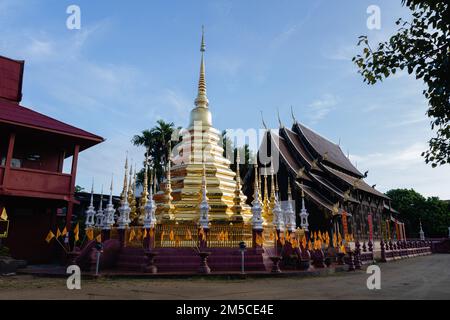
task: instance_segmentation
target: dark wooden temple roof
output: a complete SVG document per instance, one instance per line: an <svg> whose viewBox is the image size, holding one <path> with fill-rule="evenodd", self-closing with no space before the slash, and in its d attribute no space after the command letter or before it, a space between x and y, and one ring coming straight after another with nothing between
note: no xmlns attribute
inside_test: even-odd
<svg viewBox="0 0 450 320"><path fill-rule="evenodd" d="M275 151L279 154L280 163L284 164L289 174L294 181L298 190L302 189L311 200L322 207L332 212L333 206L338 202L347 201L360 204L361 195L365 194L373 199L377 199L382 202L389 199L386 195L371 187L363 180L364 176L351 163L343 153L339 146L335 144L299 123L295 123L292 130L281 126L277 133L273 131L267 131L263 139L259 152L276 156Z"/></svg>
<svg viewBox="0 0 450 320"><path fill-rule="evenodd" d="M364 176L358 169L354 167L350 161L341 150L340 146L332 142L310 129L300 123L296 122L293 126L293 130L299 134L306 142L312 149L311 151L321 157L325 161L323 162L328 162L334 166L360 177Z"/></svg>

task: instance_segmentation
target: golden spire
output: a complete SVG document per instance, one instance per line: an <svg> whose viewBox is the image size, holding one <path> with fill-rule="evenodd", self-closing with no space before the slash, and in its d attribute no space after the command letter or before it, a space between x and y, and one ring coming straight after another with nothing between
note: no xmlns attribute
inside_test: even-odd
<svg viewBox="0 0 450 320"><path fill-rule="evenodd" d="M133 167L134 166L130 166L129 188L128 193L128 200L131 211L130 212L130 219L133 221L137 218L136 207L135 189L136 183L136 164L134 167L134 174L132 169Z"/></svg>
<svg viewBox="0 0 450 320"><path fill-rule="evenodd" d="M261 191L262 185L261 175L259 173L259 169L258 171L258 183L259 191ZM262 202L264 200L262 192L259 192L259 200Z"/></svg>
<svg viewBox="0 0 450 320"><path fill-rule="evenodd" d="M144 182L143 180L143 190L141 194L140 200L140 204L139 209L140 215L139 219L142 223L145 216L145 208L144 208L147 203L148 193L148 151L147 151L145 159Z"/></svg>
<svg viewBox="0 0 450 320"><path fill-rule="evenodd" d="M241 199L240 195L241 193L241 189L240 168L240 160L239 151L237 148L236 163L236 183L234 195L234 212L238 218L239 215L240 217L242 212Z"/></svg>
<svg viewBox="0 0 450 320"><path fill-rule="evenodd" d="M266 224L271 222L270 216L271 214L270 209L270 205L268 193L267 175L268 174L264 174L264 192L263 211L263 215L264 223ZM266 173L267 169L268 168L264 168Z"/></svg>
<svg viewBox="0 0 450 320"><path fill-rule="evenodd" d="M258 194L258 198L260 198L259 193L259 182L258 171L258 167L257 162L255 162L254 167L255 178L254 181L254 189L257 190Z"/></svg>
<svg viewBox="0 0 450 320"><path fill-rule="evenodd" d="M205 68L204 57L204 53L206 49L204 38L204 28L202 25L202 36L200 52L201 50L201 59L200 72L198 86L198 92L197 97L195 100L195 105L198 107L204 107L204 108L208 107L209 103L207 96L206 89Z"/></svg>
<svg viewBox="0 0 450 320"><path fill-rule="evenodd" d="M206 78L204 57L205 47L206 49L204 38L204 29L202 25L202 38L200 50L201 52L201 57L200 72L198 84L198 91L197 96L195 100L195 108L191 110L190 118L190 122L189 126L192 127L200 123L202 127L212 127L212 116L209 110L209 101L207 97L206 86Z"/></svg>
<svg viewBox="0 0 450 320"><path fill-rule="evenodd" d="M270 210L272 211L275 205L275 179L273 167L272 165L270 169L271 179L271 184L270 201Z"/></svg>
<svg viewBox="0 0 450 320"><path fill-rule="evenodd" d="M127 198L127 189L128 189L127 185L127 181L128 165L128 156L127 154L124 168L125 170L124 176L123 189L121 195L121 201L123 204Z"/></svg>
<svg viewBox="0 0 450 320"><path fill-rule="evenodd" d="M172 220L175 218L174 213L175 208L172 202L173 198L172 196L171 177L171 143L169 140L169 154L167 166L167 171L166 175L167 181L166 180L165 198L166 202L165 207L163 218L166 219Z"/></svg>

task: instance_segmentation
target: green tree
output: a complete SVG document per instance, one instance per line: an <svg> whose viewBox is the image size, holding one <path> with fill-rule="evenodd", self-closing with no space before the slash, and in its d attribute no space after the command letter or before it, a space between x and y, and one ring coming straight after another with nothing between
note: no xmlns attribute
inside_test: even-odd
<svg viewBox="0 0 450 320"><path fill-rule="evenodd" d="M144 158L148 157L149 166L155 170L158 181L161 182L165 174L165 171L169 157L171 143L170 142L175 129L174 123L168 123L162 120L158 120L156 126L148 130L144 130L140 135L135 135L132 139L132 143L136 146L144 146L147 150L145 153ZM137 175L137 184L142 184L144 176L144 170L142 169Z"/></svg>
<svg viewBox="0 0 450 320"><path fill-rule="evenodd" d="M427 88L422 92L428 101L429 107L427 114L431 121L431 129L435 131L436 136L429 140L429 149L421 154L425 157L426 163L430 163L433 167L450 163L450 79L449 75L450 65L450 5L448 0L402 0L402 4L410 9L412 13L411 22L400 19L396 22L399 27L398 31L388 41L379 43L376 49L372 49L366 36L359 36L358 46L363 45L363 52L353 58L365 82L372 85L394 74L399 70L407 70L409 74L415 73L416 79L423 79Z"/></svg>
<svg viewBox="0 0 450 320"><path fill-rule="evenodd" d="M399 219L405 223L406 232L408 237L419 237L419 225L421 220L423 227L423 229L427 237L444 237L448 232L448 226L450 226L450 212L448 203L439 199L438 197L432 197L426 198L412 189L394 189L387 192L386 195L392 199L392 207L398 211L399 211Z"/></svg>

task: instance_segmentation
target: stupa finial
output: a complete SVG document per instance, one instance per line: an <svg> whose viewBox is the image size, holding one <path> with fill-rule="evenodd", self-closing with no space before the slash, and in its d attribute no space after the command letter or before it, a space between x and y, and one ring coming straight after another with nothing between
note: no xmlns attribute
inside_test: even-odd
<svg viewBox="0 0 450 320"><path fill-rule="evenodd" d="M121 195L121 200L123 203L126 199L127 201L127 191L128 187L127 184L128 178L127 180L128 174L128 152L127 154L124 169L124 176L123 189Z"/></svg>
<svg viewBox="0 0 450 320"><path fill-rule="evenodd" d="M209 102L207 98L206 87L206 82L204 57L204 53L206 50L204 35L204 26L202 26L202 36L200 52L201 50L201 59L200 72L198 86L198 92L197 97L195 100L195 105L198 107L202 107L207 108L209 104Z"/></svg>

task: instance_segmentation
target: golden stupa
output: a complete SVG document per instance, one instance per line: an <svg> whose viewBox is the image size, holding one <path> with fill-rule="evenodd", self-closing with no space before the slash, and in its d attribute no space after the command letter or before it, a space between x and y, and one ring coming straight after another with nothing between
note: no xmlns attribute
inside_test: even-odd
<svg viewBox="0 0 450 320"><path fill-rule="evenodd" d="M197 221L199 217L199 207L202 183L203 165L205 163L208 202L210 206L209 221L249 222L251 215L250 208L246 203L246 196L242 193L240 180L230 168L230 161L223 156L223 149L221 145L221 133L212 126L212 117L209 106L206 90L204 53L205 51L204 32L202 32L200 73L198 85L198 93L195 101L195 105L190 114L190 120L188 128L182 131L182 142L174 147L171 158L169 162L166 180L161 185L160 191L154 196L157 206L156 216L159 221L169 220L182 221Z"/></svg>

